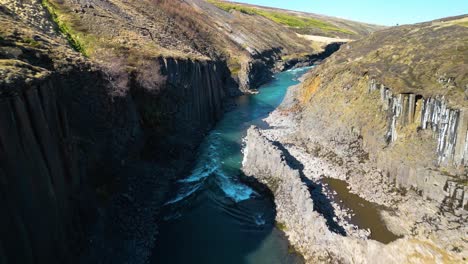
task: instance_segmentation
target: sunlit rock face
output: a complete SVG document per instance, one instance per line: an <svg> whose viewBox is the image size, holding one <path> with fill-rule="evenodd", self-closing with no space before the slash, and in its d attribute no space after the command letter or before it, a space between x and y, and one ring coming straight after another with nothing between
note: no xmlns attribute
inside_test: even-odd
<svg viewBox="0 0 468 264"><path fill-rule="evenodd" d="M451 256L446 254L431 242L423 240L402 238L385 245L374 240L367 239L365 234L361 236L357 233L344 235L336 232L327 222L325 216L314 209L314 201L309 191L310 186L304 182L306 176L302 176L301 168L295 167L293 159L281 143L270 140L267 132L252 126L248 131L245 142L243 165L243 170L246 175L265 185L272 192L277 212L276 220L288 237L293 247L303 255L307 263L374 263L377 259L386 263L402 263L410 261L418 251L418 259L430 259L436 262L451 261L457 261ZM324 169L317 167L318 172Z"/></svg>
<svg viewBox="0 0 468 264"><path fill-rule="evenodd" d="M437 141L438 165L447 165L451 164L464 166L468 165L466 148L468 133L468 118L467 109L453 109L448 106L444 97L426 98L420 95L412 94L403 94L393 95L391 89L382 84L377 84L375 80L371 80L369 87L369 92L379 91L384 109L389 111L389 124L386 136L389 142L395 142L398 137L397 129L410 125L415 124L422 129L432 130Z"/></svg>
<svg viewBox="0 0 468 264"><path fill-rule="evenodd" d="M307 197L299 199L295 196L303 194L279 180L284 170L279 164L290 154L304 165L303 172L314 178L328 177L346 181L352 192L367 200L382 205L381 216L390 231L405 237L387 245L401 250L411 249L413 241L420 247L428 241L440 249L441 255L429 257L435 262L461 262L466 259L466 246L461 234L466 233L465 219L468 212L467 162L468 106L466 98L467 77L466 70L466 55L463 51L466 46L466 27L459 25L466 20L466 15L413 25L392 28L377 32L367 38L346 44L336 53L319 66L310 71L301 85L291 88L284 104L267 119L269 129L248 132L244 166L246 174L257 178L273 190L280 189L274 183L284 186L286 190L276 193L278 211L289 212L287 201L299 207L299 212L307 212L306 208L294 202L306 200L311 204L317 205L317 201ZM291 210L287 217L280 218L286 222L286 231L293 245L298 245L299 251L306 255L313 251L312 246L321 244L307 230L315 224L297 225L297 221L305 221L303 216L296 216ZM325 237L335 242L323 247L332 251L330 259L338 259L345 263L365 263L375 259L358 259L371 251L361 250L360 246L367 243L365 239L358 242L347 241L356 247L350 255L356 256L354 260L339 259L346 247L339 252L333 252L334 246L343 239L337 234ZM284 159L269 160L268 155L274 157L283 152ZM385 246L377 260L385 258ZM407 39L411 45L400 43L402 38ZM259 140L254 137L266 138L267 142ZM289 153L283 151L277 146L283 146ZM320 223L319 217L311 220ZM292 174L284 173L285 177Z"/></svg>
<svg viewBox="0 0 468 264"><path fill-rule="evenodd" d="M385 138L389 146L398 140L398 132L407 127L412 129L430 130L437 145L435 151L437 159L434 163L438 166L450 166L458 168L463 171L468 164L468 154L467 150L468 138L468 109L464 108L454 109L449 107L444 97L433 97L425 98L421 95L412 94L410 93L393 95L392 89L382 84L378 84L375 80L371 80L369 84L369 93L375 92L379 92L383 111L387 111L387 130ZM438 190L435 190L424 182L418 180L414 172L410 172L410 175L405 175L403 179L397 176L396 180L418 188L427 196L434 199L441 200L447 197L455 203L456 207L464 208L467 204L468 200L464 194L467 190L463 183L452 181L443 176L435 177L431 182L438 181L436 185ZM449 196L446 192L441 193L441 185L445 191L449 191ZM458 194L454 194L456 189Z"/></svg>

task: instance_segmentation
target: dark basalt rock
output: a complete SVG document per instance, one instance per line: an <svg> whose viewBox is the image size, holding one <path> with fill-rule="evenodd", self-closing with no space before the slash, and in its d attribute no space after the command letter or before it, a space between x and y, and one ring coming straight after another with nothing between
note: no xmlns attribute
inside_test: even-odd
<svg viewBox="0 0 468 264"><path fill-rule="evenodd" d="M175 152L182 169L191 160L191 150L195 149L205 132L211 128L224 112L223 103L228 94L229 74L224 63L168 59L161 59L163 66L162 72L168 79L159 93L147 91L133 84L129 93L121 97L112 97L105 79L99 71L78 69L56 75L52 74L33 84L22 83L14 96L5 93L0 99L0 179L2 212L2 236L0 241L4 249L0 255L6 259L6 263L43 263L70 262L71 251L78 254L85 243L85 238L98 203L93 190L111 184L119 178L125 178L121 171L129 164L139 160L147 160L156 166L169 151ZM144 155L145 146L156 147L160 155ZM157 195L151 203L156 206L162 198ZM151 111L159 112L161 119L149 120L157 115ZM148 238L146 246L150 247L154 239ZM146 143L151 139L158 143L151 145ZM171 179L167 176L159 181L167 182ZM163 196L166 190L162 188L159 193ZM176 138L185 138L177 143ZM141 217L148 213L145 209Z"/></svg>

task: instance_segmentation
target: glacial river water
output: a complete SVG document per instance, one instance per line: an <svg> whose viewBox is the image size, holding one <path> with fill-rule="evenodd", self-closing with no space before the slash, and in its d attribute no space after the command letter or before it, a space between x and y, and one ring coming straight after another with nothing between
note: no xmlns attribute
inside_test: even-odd
<svg viewBox="0 0 468 264"><path fill-rule="evenodd" d="M250 263L261 264L290 263L302 263L301 258L292 253L284 236L275 226L274 218L275 216L274 205L270 199L261 196L252 189L239 181L242 156L242 139L251 125L261 125L263 119L281 103L288 87L297 84L299 79L309 68L302 68L277 74L272 82L261 88L259 94L237 98L237 107L234 111L228 112L204 141L199 149L198 158L192 173L179 181L174 191L175 195L169 199L164 209L165 221L159 225L160 231L153 254L152 263L186 264L190 263L211 264L235 264Z"/></svg>
<svg viewBox="0 0 468 264"><path fill-rule="evenodd" d="M302 68L277 74L272 82L261 88L259 94L239 97L237 101L237 109L227 113L210 134L206 137L199 150L197 160L191 173L177 182L163 210L164 221L159 225L160 233L157 238L156 245L151 260L151 264L241 264L245 263L260 264L288 264L303 263L302 258L293 253L283 233L275 227L275 212L273 202L268 198L258 194L254 190L240 182L242 154L242 139L251 125L264 126L262 120L278 106L283 99L288 87L297 84L299 79L309 68ZM387 243L398 238L387 230L380 217L376 206L349 192L346 183L338 180L324 179L324 188L338 192L333 200L342 206L351 209L356 214L349 222L372 231L371 238Z"/></svg>

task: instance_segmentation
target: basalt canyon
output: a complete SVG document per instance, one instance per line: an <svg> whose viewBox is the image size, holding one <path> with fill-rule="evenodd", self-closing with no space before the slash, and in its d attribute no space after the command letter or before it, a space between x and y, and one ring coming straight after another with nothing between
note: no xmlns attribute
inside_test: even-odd
<svg viewBox="0 0 468 264"><path fill-rule="evenodd" d="M317 14L216 0L0 0L0 264L85 263L463 263L468 262L468 15L462 15L415 24L387 27Z"/></svg>

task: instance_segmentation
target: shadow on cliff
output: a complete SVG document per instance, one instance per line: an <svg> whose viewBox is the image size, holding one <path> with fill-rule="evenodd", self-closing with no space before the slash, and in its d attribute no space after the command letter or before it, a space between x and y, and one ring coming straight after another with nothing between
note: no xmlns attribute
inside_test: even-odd
<svg viewBox="0 0 468 264"><path fill-rule="evenodd" d="M327 225L332 232L345 236L346 236L346 230L335 221L336 217L335 211L330 201L324 193L322 184L316 183L306 177L303 172L305 166L293 156L289 152L280 142L274 141L273 144L280 149L286 158L285 160L290 167L296 170L298 170L302 181L308 188L309 192L314 203L314 210L318 212L324 216L326 220Z"/></svg>

